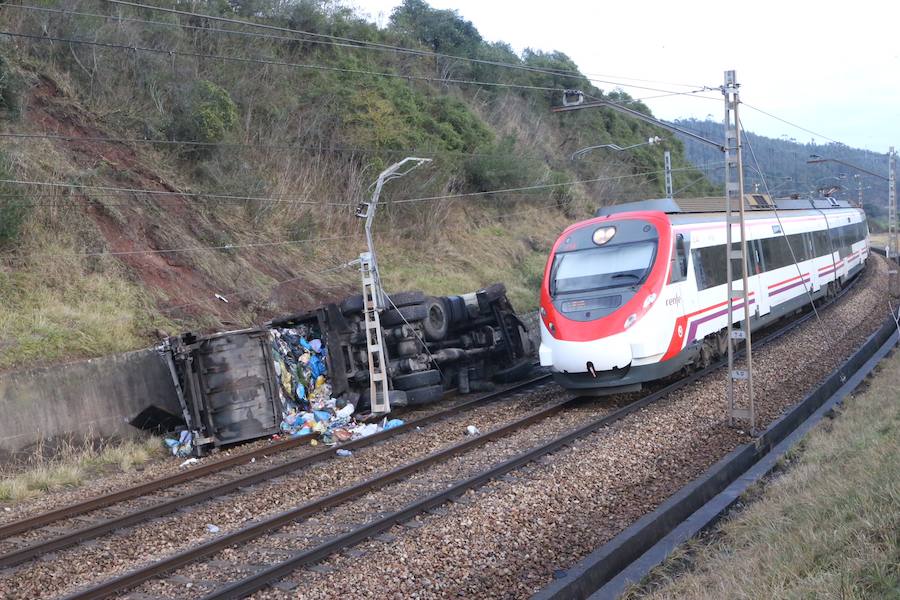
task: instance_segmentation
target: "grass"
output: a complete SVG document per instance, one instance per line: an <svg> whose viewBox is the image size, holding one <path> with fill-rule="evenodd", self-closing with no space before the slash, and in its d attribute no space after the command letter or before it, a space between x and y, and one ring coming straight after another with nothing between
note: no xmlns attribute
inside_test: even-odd
<svg viewBox="0 0 900 600"><path fill-rule="evenodd" d="M900 597L900 391L900 353L884 362L866 390L847 402L846 408L834 421L821 424L787 458L790 465L786 473L768 484L746 509L724 523L706 542L694 540L679 549L644 582L628 591L624 598L687 598L706 599L737 598L832 598L845 600Z"/></svg>
<svg viewBox="0 0 900 600"><path fill-rule="evenodd" d="M23 365L42 365L65 359L89 357L130 350L147 345L146 331L150 329L151 309L145 293L115 269L107 272L85 272L80 264L45 263L39 265L0 269L0 331L2 338L0 345L0 369Z"/></svg>
<svg viewBox="0 0 900 600"><path fill-rule="evenodd" d="M99 447L66 445L51 459L44 458L43 449L38 449L24 466L15 472L3 475L0 481L0 502L17 502L61 489L79 486L99 472L118 471L129 471L165 454L160 438L152 437L140 441L129 440L103 444Z"/></svg>

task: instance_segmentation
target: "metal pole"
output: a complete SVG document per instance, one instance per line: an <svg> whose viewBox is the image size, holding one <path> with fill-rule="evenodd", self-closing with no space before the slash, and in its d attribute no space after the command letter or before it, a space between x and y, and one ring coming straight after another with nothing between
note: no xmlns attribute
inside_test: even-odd
<svg viewBox="0 0 900 600"><path fill-rule="evenodd" d="M734 426L737 419L747 420L751 434L756 432L754 393L752 377L752 354L750 328L750 306L747 255L741 133L738 109L740 103L735 71L726 71L722 91L725 98L725 121L726 213L726 260L728 323L728 345L727 410L729 425ZM745 353L746 369L734 369L737 342L742 338L745 342ZM738 408L735 387L736 380L746 380L747 406ZM735 293L743 304L743 317L741 330L734 330ZM732 260L741 260L741 290L734 288ZM733 249L733 224L739 225L740 239L739 249ZM736 221L733 215L735 202L738 207L738 217Z"/></svg>
<svg viewBox="0 0 900 600"><path fill-rule="evenodd" d="M893 146L891 146L889 152L889 241L887 251L888 257L896 260L898 255L897 224L896 176L896 154ZM900 296L900 274L898 274L898 265L893 261L889 263L889 287L890 293L894 296Z"/></svg>
<svg viewBox="0 0 900 600"><path fill-rule="evenodd" d="M889 175L888 179L889 185L889 249L890 257L896 257L898 249L897 246L897 228L896 181L896 156L893 145L889 151Z"/></svg>
<svg viewBox="0 0 900 600"><path fill-rule="evenodd" d="M669 150L665 150L664 153L665 186L666 194L666 198L672 199L674 194L673 189L671 154Z"/></svg>

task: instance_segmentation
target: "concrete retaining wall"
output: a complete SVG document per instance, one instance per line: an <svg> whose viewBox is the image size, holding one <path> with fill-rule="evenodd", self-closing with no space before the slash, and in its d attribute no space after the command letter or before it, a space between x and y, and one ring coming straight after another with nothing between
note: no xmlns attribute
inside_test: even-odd
<svg viewBox="0 0 900 600"><path fill-rule="evenodd" d="M25 451L40 443L53 447L63 439L79 441L100 438L134 436L138 431L127 423L144 409L153 405L178 415L180 411L172 379L166 366L152 348L55 366L0 374L0 460Z"/></svg>

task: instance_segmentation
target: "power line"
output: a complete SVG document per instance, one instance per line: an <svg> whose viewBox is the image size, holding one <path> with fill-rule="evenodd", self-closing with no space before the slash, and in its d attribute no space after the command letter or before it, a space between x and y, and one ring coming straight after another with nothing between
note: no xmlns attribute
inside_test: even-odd
<svg viewBox="0 0 900 600"><path fill-rule="evenodd" d="M254 27L264 29L333 40L347 43L354 47L365 49L377 49L422 56L466 61L474 63L555 75L579 77L594 82L646 90L669 93L671 91L661 89L590 77L577 71L568 70L546 69L538 67L452 55L354 39L350 38L288 28L236 19L143 4L121 0L104 0L108 3L129 6L141 9L164 12L197 18L201 18L248 27ZM673 85L697 88L702 86L690 84L667 83ZM626 77L619 78L639 81L652 81ZM297 41L314 41L294 38Z"/></svg>
<svg viewBox="0 0 900 600"><path fill-rule="evenodd" d="M562 69L552 69L460 56L437 53L409 48L373 46L371 42L359 41L349 43L327 40L307 39L244 31L208 27L111 15L24 5L7 5L7 8L28 10L49 13L79 16L152 25L176 27L209 33L244 36L262 39L320 44L363 50L396 52L428 57L432 56L477 63L544 74L580 77L592 82L632 87L636 86L622 82L604 80L599 78L618 79L693 88L705 88L705 86L615 75L594 74ZM313 35L299 30L286 29L295 34ZM246 25L255 27L260 25L252 22L241 22ZM215 18L195 13L204 18ZM147 9L158 9L148 5ZM325 34L315 34L330 37Z"/></svg>
<svg viewBox="0 0 900 600"><path fill-rule="evenodd" d="M563 88L460 79L431 77L422 75L406 75L395 73L338 67L309 63L295 63L262 58L240 57L152 48L105 42L31 34L0 31L0 35L46 42L63 42L71 44L145 52L161 55L211 59L248 64L261 64L294 68L336 72L361 75L369 75L426 82L459 85L467 85L540 91L564 92Z"/></svg>
<svg viewBox="0 0 900 600"><path fill-rule="evenodd" d="M227 250L262 247L268 247L342 240L351 238L351 236L337 236L333 237L313 238L242 244L228 244L213 246L200 246L165 249L122 251L45 253L36 253L28 254L28 257L89 257L126 256L148 254L158 254L181 253L217 250ZM4 258L16 258L14 254L0 255Z"/></svg>
<svg viewBox="0 0 900 600"><path fill-rule="evenodd" d="M320 206L328 203L298 199L284 200L291 197L270 197L248 196L216 194L197 192L189 192L162 190L154 190L135 188L125 188L61 182L50 182L4 179L0 179L0 183L67 188L93 189L121 193L149 194L153 195L170 196L201 197L234 200L271 202L285 202L293 204L315 205ZM352 206L356 203L329 203L333 206Z"/></svg>
<svg viewBox="0 0 900 600"><path fill-rule="evenodd" d="M426 201L466 198L479 196L546 189L551 189L579 184L595 183L605 181L612 181L638 177L663 174L665 170L657 170L618 176L612 176L566 182L547 184L541 184L521 187L457 194L405 199L391 200L390 203L397 204ZM692 166L672 169L673 172L679 171L700 170Z"/></svg>
<svg viewBox="0 0 900 600"><path fill-rule="evenodd" d="M842 142L808 129L756 107L750 105L745 102L742 102L743 105L755 111L770 117L783 123L803 131L837 144L842 144Z"/></svg>
<svg viewBox="0 0 900 600"><path fill-rule="evenodd" d="M163 197L176 196L211 198L230 201L238 200L306 205L348 207L357 205L355 203L324 202L292 199L286 196L278 197L246 196L214 194L199 192L185 192L113 187L71 183L0 179L0 183L19 185L44 186L59 188L95 189L111 193L126 193L159 195ZM547 184L543 184L466 193L396 199L386 201L386 205L442 200L448 200L514 193L558 188L583 184L622 180L663 174L665 170L656 170L629 174ZM704 169L690 166L672 169L673 172L688 171L703 171ZM70 206L70 204L64 203L60 206Z"/></svg>
<svg viewBox="0 0 900 600"><path fill-rule="evenodd" d="M241 296L254 291L265 290L270 293L282 285L310 277L338 271L353 265L352 261L347 261L322 270L282 280L269 284L256 286L249 288L239 289L216 294L216 296L221 296L226 298L223 302L227 302L227 297ZM160 308L160 312L168 312L192 306L213 300L213 297L178 305Z"/></svg>

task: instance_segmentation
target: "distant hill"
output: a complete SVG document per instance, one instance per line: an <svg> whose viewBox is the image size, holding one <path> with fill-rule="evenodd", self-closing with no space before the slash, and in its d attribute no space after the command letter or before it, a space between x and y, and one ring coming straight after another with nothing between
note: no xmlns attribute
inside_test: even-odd
<svg viewBox="0 0 900 600"><path fill-rule="evenodd" d="M776 195L795 193L803 195L814 194L823 186L838 185L845 189L834 195L839 198L856 200L860 183L863 189L863 201L868 214L873 217L883 217L886 213L888 190L887 182L834 162L808 164L811 155L840 160L886 176L888 172L888 155L834 143L819 144L812 140L806 143L790 138L775 139L748 132L744 133L745 138L744 149L745 183L750 188L756 184L764 189L756 164L765 176L770 190ZM692 141L685 136L680 136L683 142L686 158L705 172L711 181L722 184L724 175L722 154L714 148ZM684 119L672 121L676 125L714 140L723 139L723 123L709 120Z"/></svg>

